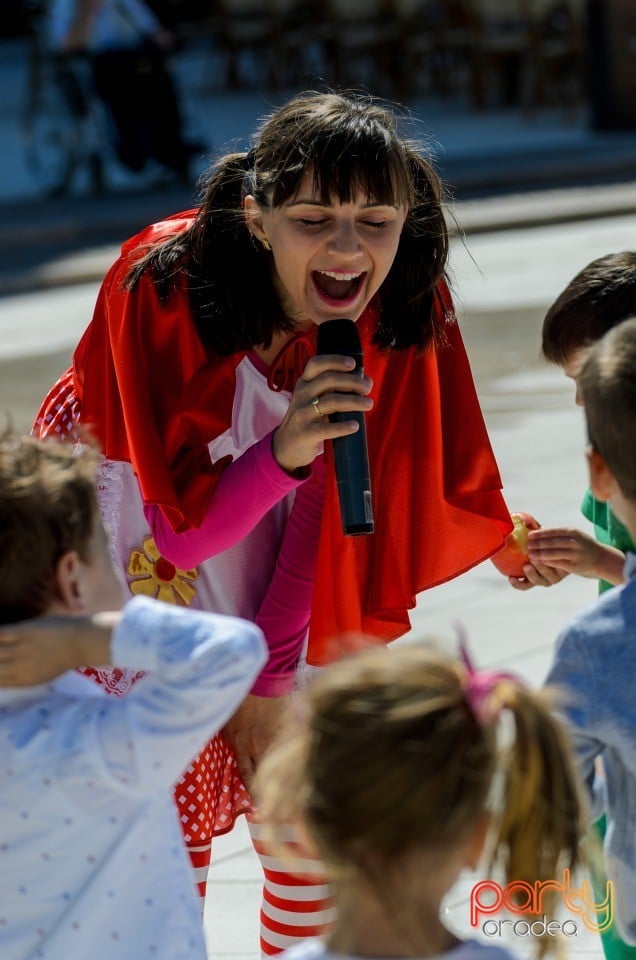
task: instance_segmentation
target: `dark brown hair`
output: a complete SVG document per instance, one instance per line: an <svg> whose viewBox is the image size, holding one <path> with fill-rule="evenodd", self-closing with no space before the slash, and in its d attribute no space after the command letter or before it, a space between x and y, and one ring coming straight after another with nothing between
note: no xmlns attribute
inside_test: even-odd
<svg viewBox="0 0 636 960"><path fill-rule="evenodd" d="M88 448L78 452L74 447L51 440L17 437L6 432L0 439L0 622L9 623L39 615L47 609L54 596L54 575L57 562L66 552L75 550L84 562L90 559L90 542L94 532L98 510L95 489L96 452Z"/></svg>
<svg viewBox="0 0 636 960"><path fill-rule="evenodd" d="M590 444L599 453L614 476L624 495L636 503L636 368L636 315L607 333L591 350L584 364L579 379L583 400Z"/></svg>
<svg viewBox="0 0 636 960"><path fill-rule="evenodd" d="M295 194L305 173L310 169L321 198L349 202L358 192L378 203L407 203L409 208L394 263L380 291L381 314L376 333L376 342L385 347L401 348L414 344L424 346L438 335L433 307L435 289L444 272L448 253L448 235L443 211L441 183L430 162L398 132L396 115L368 97L330 93L306 93L296 96L262 123L249 153L224 156L209 174L201 206L190 229L150 247L130 271L127 283L132 289L145 271L150 270L162 300L166 302L171 290L185 277L198 333L206 346L225 354L270 343L274 333L294 330L294 321L283 315L271 278L271 258L254 239L244 222L241 198L250 192L261 205L278 207Z"/></svg>
<svg viewBox="0 0 636 960"><path fill-rule="evenodd" d="M561 365L565 364L577 349L589 346L598 340L610 329L634 314L636 307L636 252L624 251L603 256L591 262L574 277L549 309L544 320L542 335L542 354L548 361Z"/></svg>

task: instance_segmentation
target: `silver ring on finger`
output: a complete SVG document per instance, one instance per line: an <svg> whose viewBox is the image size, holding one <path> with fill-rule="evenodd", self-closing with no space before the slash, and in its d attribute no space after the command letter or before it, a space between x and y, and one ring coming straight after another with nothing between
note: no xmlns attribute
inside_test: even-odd
<svg viewBox="0 0 636 960"><path fill-rule="evenodd" d="M311 402L315 409L319 419L322 417L322 413L321 413L319 404L320 400L320 398L319 397L315 397Z"/></svg>

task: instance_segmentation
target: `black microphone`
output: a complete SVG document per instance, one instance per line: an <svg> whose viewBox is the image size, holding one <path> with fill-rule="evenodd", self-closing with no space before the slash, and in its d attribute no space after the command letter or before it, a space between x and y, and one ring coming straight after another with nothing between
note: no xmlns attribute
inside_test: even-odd
<svg viewBox="0 0 636 960"><path fill-rule="evenodd" d="M347 536L374 533L374 523L366 433L364 413L355 411L346 413L336 412L329 415L330 422L357 421L359 429L350 435L332 440L343 531ZM347 318L326 321L318 325L317 342L317 354L333 354L353 357L356 362L354 373L363 378L363 353L360 339L355 323Z"/></svg>

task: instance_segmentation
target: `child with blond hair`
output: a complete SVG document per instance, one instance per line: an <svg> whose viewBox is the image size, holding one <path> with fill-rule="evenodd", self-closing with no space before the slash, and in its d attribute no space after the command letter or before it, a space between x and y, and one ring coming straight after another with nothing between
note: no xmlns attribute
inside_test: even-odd
<svg viewBox="0 0 636 960"><path fill-rule="evenodd" d="M576 865L582 820L577 783L563 732L541 695L525 689L509 675L482 673L425 645L406 645L389 651L372 648L326 668L307 688L307 700L298 717L290 721L257 773L255 791L269 844L275 848L292 823L298 827L299 855L319 855L334 891L337 918L323 940L306 941L287 952L290 960L330 960L334 957L433 957L448 960L511 960L508 951L477 940L459 941L441 921L440 904L464 867L476 868L488 837L491 862L500 866L508 880L553 880L558 868ZM498 749L498 729L505 713L511 719L514 736L505 754Z"/></svg>

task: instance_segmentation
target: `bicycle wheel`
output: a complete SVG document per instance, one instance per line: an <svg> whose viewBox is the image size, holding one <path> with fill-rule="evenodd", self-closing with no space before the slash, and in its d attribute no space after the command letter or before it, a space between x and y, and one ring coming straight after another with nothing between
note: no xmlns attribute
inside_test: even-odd
<svg viewBox="0 0 636 960"><path fill-rule="evenodd" d="M48 82L43 83L25 115L22 126L22 141L27 168L43 192L49 196L62 195L69 191L79 157L80 141L77 118L73 115L57 84L48 78Z"/></svg>

